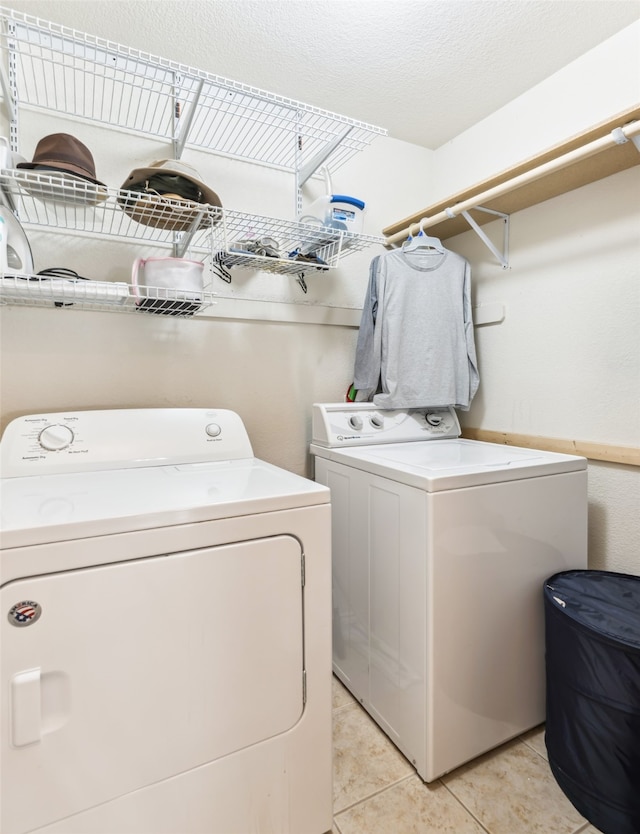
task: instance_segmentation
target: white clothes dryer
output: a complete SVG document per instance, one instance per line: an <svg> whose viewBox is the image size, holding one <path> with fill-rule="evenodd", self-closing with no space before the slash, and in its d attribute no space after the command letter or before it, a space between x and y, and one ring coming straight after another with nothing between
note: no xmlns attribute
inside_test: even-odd
<svg viewBox="0 0 640 834"><path fill-rule="evenodd" d="M315 479L331 488L333 521L333 670L427 782L545 721L543 582L556 571L587 567L587 475L585 458L461 439L459 422L453 408L383 411L368 403L314 404L312 453L315 457Z"/></svg>
<svg viewBox="0 0 640 834"><path fill-rule="evenodd" d="M330 503L327 488L255 458L243 423L234 412L211 409L141 409L28 415L9 424L0 443L1 537L0 557L2 666L1 682L2 834L322 834L331 828Z"/></svg>

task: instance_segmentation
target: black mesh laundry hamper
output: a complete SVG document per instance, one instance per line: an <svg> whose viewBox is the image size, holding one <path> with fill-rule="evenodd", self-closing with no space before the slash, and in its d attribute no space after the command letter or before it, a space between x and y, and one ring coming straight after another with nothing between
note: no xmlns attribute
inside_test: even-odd
<svg viewBox="0 0 640 834"><path fill-rule="evenodd" d="M604 834L640 834L640 577L604 571L576 570L557 573L544 584L544 600L546 639L546 742L550 767L559 786L578 811Z"/></svg>

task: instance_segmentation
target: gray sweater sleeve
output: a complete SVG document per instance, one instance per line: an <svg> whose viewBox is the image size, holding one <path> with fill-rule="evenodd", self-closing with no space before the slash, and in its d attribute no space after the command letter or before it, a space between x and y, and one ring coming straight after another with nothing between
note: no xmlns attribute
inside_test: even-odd
<svg viewBox="0 0 640 834"><path fill-rule="evenodd" d="M475 346L474 329L472 314L471 291L470 285L471 281L470 264L467 262L465 266L464 287L464 319L465 337L467 349L467 355L469 371L469 388L468 401L460 406L461 410L468 410L473 399L479 387L479 372Z"/></svg>
<svg viewBox="0 0 640 834"><path fill-rule="evenodd" d="M380 351L374 345L380 339L375 327L378 310L378 269L380 256L376 256L371 262L369 270L369 280L363 307L356 347L354 374L354 386L358 393L357 397L360 401L370 399L378 388L380 376Z"/></svg>

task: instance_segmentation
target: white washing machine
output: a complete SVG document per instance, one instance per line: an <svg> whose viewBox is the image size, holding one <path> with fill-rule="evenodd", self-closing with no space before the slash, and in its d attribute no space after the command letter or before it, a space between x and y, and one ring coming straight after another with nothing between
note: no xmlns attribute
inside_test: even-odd
<svg viewBox="0 0 640 834"><path fill-rule="evenodd" d="M382 411L367 403L314 405L312 447L317 481L331 488L333 515L333 671L428 782L545 720L543 581L558 570L587 567L587 475L585 458L460 439L460 427L454 409Z"/></svg>
<svg viewBox="0 0 640 834"><path fill-rule="evenodd" d="M9 423L0 445L1 488L1 776L2 834L324 834L332 823L331 760L330 513L329 489L255 458L243 422L230 410L142 409L28 415Z"/></svg>

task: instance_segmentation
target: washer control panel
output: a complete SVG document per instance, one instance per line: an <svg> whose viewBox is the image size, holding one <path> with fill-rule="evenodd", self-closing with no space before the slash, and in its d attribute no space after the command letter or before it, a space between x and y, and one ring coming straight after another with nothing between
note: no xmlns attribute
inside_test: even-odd
<svg viewBox="0 0 640 834"><path fill-rule="evenodd" d="M459 421L453 407L440 407L399 410L381 410L372 403L357 403L313 404L312 442L317 445L330 448L385 443L394 443L458 437L461 432Z"/></svg>
<svg viewBox="0 0 640 834"><path fill-rule="evenodd" d="M226 410L177 408L173 409L148 408L25 415L14 420L7 426L0 442L0 477L11 477L67 473L103 469L111 469L230 460L253 457L252 447L242 420L236 413Z"/></svg>

